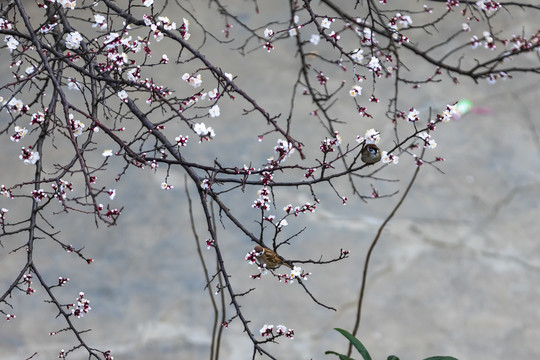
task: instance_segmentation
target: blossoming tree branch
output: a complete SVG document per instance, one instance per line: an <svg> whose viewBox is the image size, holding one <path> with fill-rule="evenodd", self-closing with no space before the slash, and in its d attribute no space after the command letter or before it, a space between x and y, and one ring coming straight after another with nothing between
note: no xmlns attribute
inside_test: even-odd
<svg viewBox="0 0 540 360"><path fill-rule="evenodd" d="M77 213L99 224L111 226L122 221L122 196L129 178L138 172L154 172L161 185L144 191L182 193L182 184L171 180L174 172L185 175L187 187L197 194L193 207L202 210L206 226L196 230L205 234L201 244L212 252L217 267L214 272L203 267L207 281L201 285L225 298L227 318L219 323L221 332L237 321L253 345L252 357L273 357L276 338L294 339L295 318L288 324L257 324L241 305L250 301L249 287L261 286L262 281L276 281L301 288L317 312L336 310L310 290L309 284L317 281L317 271L326 264L344 261L352 255L348 249L338 249L319 258L286 258L284 248L294 248L303 231L287 237L282 230L291 223L306 224L305 219L325 205L317 194L329 190L338 204L357 202L366 206L383 197L394 197L398 208L404 196L394 191L380 192L377 184L388 180L387 170L400 167L408 171L401 180L413 184L421 167L442 172L444 158L430 153L444 138L444 129L473 108L466 99L448 98L422 111L420 103L403 102L402 94L431 83L457 87L464 78L498 84L524 73L539 74L538 57L540 31L525 28L519 33L510 33L499 27L499 19L525 11L540 13L536 2L442 1L413 2L364 0L355 2L295 0L266 3L225 0L198 2L49 0L39 1L8 0L0 4L0 31L4 44L0 52L4 76L0 85L0 134L9 149L3 156L5 162L25 165L24 177L9 183L1 178L0 243L4 254L26 253L17 273L0 290L0 311L7 322L16 322L25 312L16 302L19 296L38 296L55 307L49 316L62 318L64 327L46 330L53 336L67 331L75 336L65 339L65 349L58 349L59 359L81 352L94 359L113 359L110 348L98 349L86 339L86 330L76 322L83 316L90 316L92 294L69 286L69 276L61 275L55 283L46 280L36 258L48 252L66 251L68 256L78 256L85 266L96 266L93 255L84 249L84 243L73 243L53 226L62 213ZM245 250L236 260L246 263L250 278L231 277L221 251L229 245L218 237L213 207L228 222L224 230L245 238ZM266 157L241 161L233 154L226 156L228 139L253 146ZM260 79L231 69L222 53L236 52L261 75ZM283 202L279 194L288 188L302 192L312 200L300 203ZM277 54L294 64L293 69L269 68L260 57L275 61ZM250 204L230 201L234 193L254 194ZM277 106L268 104L266 89L277 89ZM223 150L211 156L201 156L209 146L217 143ZM235 211L240 206L251 209L251 218L243 218ZM218 358L219 340L212 341L211 357ZM61 300L65 293L73 294L74 303L66 304ZM355 335L360 321L362 294L360 298ZM251 15L247 18L238 14L248 6ZM362 290L369 261L369 253L365 260ZM340 130L352 122L355 132ZM242 131L242 121L249 125L250 133ZM364 126L373 119L378 126ZM284 11L269 11L278 6Z"/></svg>

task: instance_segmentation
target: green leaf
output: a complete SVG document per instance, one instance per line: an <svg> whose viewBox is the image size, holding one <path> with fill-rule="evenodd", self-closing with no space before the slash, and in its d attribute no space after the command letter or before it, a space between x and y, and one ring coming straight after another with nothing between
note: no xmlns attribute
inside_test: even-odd
<svg viewBox="0 0 540 360"><path fill-rule="evenodd" d="M361 342L349 332L343 329L337 328L334 329L339 332L349 340L351 344L355 347L365 360L371 360L371 358L367 350Z"/></svg>
<svg viewBox="0 0 540 360"><path fill-rule="evenodd" d="M326 351L325 354L332 354L337 355L340 359L341 360L354 360L354 359L342 354L336 353L338 352L330 351Z"/></svg>
<svg viewBox="0 0 540 360"><path fill-rule="evenodd" d="M391 355L387 357L387 360L400 360L397 356L393 355Z"/></svg>
<svg viewBox="0 0 540 360"><path fill-rule="evenodd" d="M425 360L457 360L459 359L449 356L434 356L424 359Z"/></svg>

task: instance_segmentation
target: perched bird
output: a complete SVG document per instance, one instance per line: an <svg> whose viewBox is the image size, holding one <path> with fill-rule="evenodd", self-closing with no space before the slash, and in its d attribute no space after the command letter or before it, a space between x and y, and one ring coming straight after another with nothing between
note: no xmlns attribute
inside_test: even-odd
<svg viewBox="0 0 540 360"><path fill-rule="evenodd" d="M364 163L369 164L373 164L377 162L381 159L381 153L378 147L374 144L367 144L362 148L361 153L361 159Z"/></svg>
<svg viewBox="0 0 540 360"><path fill-rule="evenodd" d="M257 245L254 249L257 254L256 255L257 260L261 263L261 265L265 264L267 269L278 269L282 264L292 269L293 267L289 264L284 262L280 256L275 252L270 249Z"/></svg>

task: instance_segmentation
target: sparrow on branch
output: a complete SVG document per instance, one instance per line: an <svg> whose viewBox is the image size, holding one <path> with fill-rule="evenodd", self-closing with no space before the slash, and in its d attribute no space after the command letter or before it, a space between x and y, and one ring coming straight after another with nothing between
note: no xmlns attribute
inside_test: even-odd
<svg viewBox="0 0 540 360"><path fill-rule="evenodd" d="M361 159L364 163L369 164L373 164L377 162L381 159L381 153L378 147L374 144L366 144L361 150Z"/></svg>
<svg viewBox="0 0 540 360"><path fill-rule="evenodd" d="M268 248L257 245L254 249L256 253L256 258L262 265L266 265L266 269L278 269L282 264L286 266L293 270L293 266L283 261L283 259L275 252Z"/></svg>

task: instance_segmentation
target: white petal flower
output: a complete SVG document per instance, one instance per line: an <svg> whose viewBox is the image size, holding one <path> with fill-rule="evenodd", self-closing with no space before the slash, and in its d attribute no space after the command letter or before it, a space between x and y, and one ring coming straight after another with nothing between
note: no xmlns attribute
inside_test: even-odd
<svg viewBox="0 0 540 360"><path fill-rule="evenodd" d="M219 117L220 115L220 109L218 105L217 104L210 108L209 113L211 117Z"/></svg>
<svg viewBox="0 0 540 360"><path fill-rule="evenodd" d="M296 266L295 265L293 269L292 269L290 274L291 278L298 277L300 276L302 271L301 267Z"/></svg>
<svg viewBox="0 0 540 360"><path fill-rule="evenodd" d="M120 99L125 102L127 102L128 96L127 92L124 90L122 90L117 93L117 94Z"/></svg>
<svg viewBox="0 0 540 360"><path fill-rule="evenodd" d="M351 56L355 63L359 64L363 61L364 57L363 53L363 49L355 49L352 54Z"/></svg>
<svg viewBox="0 0 540 360"><path fill-rule="evenodd" d="M414 108L411 108L407 118L408 121L411 122L418 121L419 119L419 111Z"/></svg>
<svg viewBox="0 0 540 360"><path fill-rule="evenodd" d="M377 72L375 71L380 71L381 69L380 63L378 58L374 57L373 56L367 66L372 71Z"/></svg>
<svg viewBox="0 0 540 360"><path fill-rule="evenodd" d="M393 153L388 154L387 151L383 151L381 154L381 161L386 164L398 164L399 160L399 157L394 155Z"/></svg>
<svg viewBox="0 0 540 360"><path fill-rule="evenodd" d="M362 87L361 87L358 85L354 85L349 92L349 95L353 97L356 97L357 95L361 95Z"/></svg>
<svg viewBox="0 0 540 360"><path fill-rule="evenodd" d="M82 40L82 37L79 32L75 31L70 33L66 36L66 39L65 44L68 49L78 49Z"/></svg>
<svg viewBox="0 0 540 360"><path fill-rule="evenodd" d="M329 29L331 25L332 21L331 19L326 18L322 20L321 25L322 28Z"/></svg>
<svg viewBox="0 0 540 360"><path fill-rule="evenodd" d="M375 144L379 143L380 139L380 133L374 129L373 128L368 130L367 130L364 137L365 137L365 143L368 144Z"/></svg>

